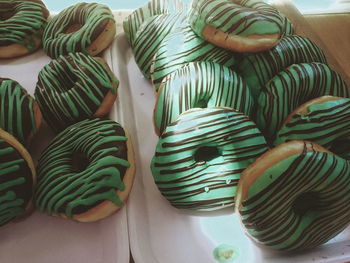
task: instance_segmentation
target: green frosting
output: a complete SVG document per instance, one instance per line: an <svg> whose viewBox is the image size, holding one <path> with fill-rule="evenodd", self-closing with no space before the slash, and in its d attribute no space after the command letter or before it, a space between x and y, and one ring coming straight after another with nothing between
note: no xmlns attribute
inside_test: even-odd
<svg viewBox="0 0 350 263"><path fill-rule="evenodd" d="M127 153L126 144L127 138L122 127L114 121L108 120L92 119L94 120L85 120L70 126L51 141L47 148L43 151L38 162L37 173L38 171L38 182L35 196L37 206L40 211L46 212L50 215L65 214L68 218L72 218L76 214L81 214L96 206L106 200L110 201L116 205L121 206L122 202L116 194L116 190L124 190L125 186L123 182L124 173L130 165L127 159Z"/></svg>
<svg viewBox="0 0 350 263"><path fill-rule="evenodd" d="M43 116L52 129L56 131L60 131L72 124L92 116L100 106L104 98L109 91L116 93L116 86L119 82L113 74L104 64L93 57L80 53L71 53L67 56L61 56L57 59L53 60L40 71L34 95L40 106Z"/></svg>
<svg viewBox="0 0 350 263"><path fill-rule="evenodd" d="M305 114L294 114L291 120L287 123L283 125L277 134L273 145L277 145L290 140L308 140L316 143L347 159L350 159L350 99L346 98L328 101L318 104L312 104L306 108L310 111Z"/></svg>
<svg viewBox="0 0 350 263"><path fill-rule="evenodd" d="M43 47L45 52L52 58L56 58L60 55L66 55L71 52L82 52L88 54L87 49L104 29L109 20L115 20L111 11L106 5L95 3L79 3L65 9L56 16L50 21L45 29L43 37ZM82 27L78 30L71 33L66 33L67 29L73 25L78 25Z"/></svg>
<svg viewBox="0 0 350 263"><path fill-rule="evenodd" d="M155 16L149 19L148 22L143 24L137 34L132 48L133 48L134 55L136 62L144 75L148 79L150 79L150 70L153 58L157 50L163 39L175 29L186 23L186 15L182 13L176 13L174 14L166 14Z"/></svg>
<svg viewBox="0 0 350 263"><path fill-rule="evenodd" d="M192 0L192 9L189 17L190 23L193 29L198 35L203 36L202 33L205 26L210 25L226 33L243 36L271 34L279 34L281 37L284 33L285 25L285 19L276 9L260 0L242 0L238 1L222 0Z"/></svg>
<svg viewBox="0 0 350 263"><path fill-rule="evenodd" d="M0 213L0 226L4 225L17 217L25 214L27 206L32 197L33 180L31 171L27 163L16 149L10 144L0 137Z"/></svg>
<svg viewBox="0 0 350 263"><path fill-rule="evenodd" d="M193 31L190 26L184 26L170 34L163 40L155 55L151 69L151 77L156 90L158 89L164 77L182 67L182 65L189 62L202 61L210 61L229 67L235 66L236 62L235 53L215 46L196 35Z"/></svg>
<svg viewBox="0 0 350 263"><path fill-rule="evenodd" d="M26 0L22 1L18 0L0 0L0 46L7 46L13 44L19 44L25 47L30 51L34 51L36 47L33 36L35 36L41 39L41 34L47 23L46 19L48 12L43 2L36 0ZM10 13L10 16L6 15Z"/></svg>
<svg viewBox="0 0 350 263"><path fill-rule="evenodd" d="M242 78L229 68L209 61L202 61L200 62L192 62L185 65L181 68L167 76L158 93L158 97L154 113L155 125L159 130L161 134L168 124L176 120L181 113L193 108L202 108L219 106L232 108L249 116L253 107L253 101L248 88Z"/></svg>
<svg viewBox="0 0 350 263"><path fill-rule="evenodd" d="M300 105L311 99L326 95L330 95L342 97L349 97L349 92L346 84L338 73L332 70L326 64L316 63L308 63L294 64L271 79L262 90L258 99L258 106L256 120L259 128L264 131L269 140L273 140L277 132L288 115Z"/></svg>
<svg viewBox="0 0 350 263"><path fill-rule="evenodd" d="M180 12L185 9L184 3L180 0L152 0L148 2L148 3L132 12L123 22L123 26L126 38L133 47L136 34L139 30L140 26L144 23L148 23L148 20L154 16L171 13L176 13Z"/></svg>
<svg viewBox="0 0 350 263"><path fill-rule="evenodd" d="M258 157L267 150L266 142L260 131L256 127L245 115L228 108L206 108L204 109L192 109L181 114L176 121L168 125L158 141L155 154L151 163L151 168L154 179L161 193L172 205L178 208L201 210L214 210L233 205L238 181L242 171Z"/></svg>
<svg viewBox="0 0 350 263"><path fill-rule="evenodd" d="M10 79L4 79L0 78L0 128L10 133L19 140L22 144L26 144L30 135L35 133L37 131L33 107L34 100L21 85L17 82Z"/></svg>
<svg viewBox="0 0 350 263"><path fill-rule="evenodd" d="M311 62L320 62L326 64L326 59L322 50L317 45L307 38L296 35L284 36L278 45L271 49L263 52L249 54L245 55L242 61L237 65L237 70L247 82L249 87L252 91L254 97L258 97L262 89L270 79L280 72L293 64Z"/></svg>
<svg viewBox="0 0 350 263"><path fill-rule="evenodd" d="M247 197L242 201L241 216L248 233L259 243L278 250L294 250L312 248L324 243L342 231L350 222L350 183L349 162L333 154L321 152L303 152L284 159L266 170L259 177L249 188Z"/></svg>

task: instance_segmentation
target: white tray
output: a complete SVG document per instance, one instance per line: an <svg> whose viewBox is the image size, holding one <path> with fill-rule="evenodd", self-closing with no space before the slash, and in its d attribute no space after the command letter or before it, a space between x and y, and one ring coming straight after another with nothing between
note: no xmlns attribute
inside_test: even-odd
<svg viewBox="0 0 350 263"><path fill-rule="evenodd" d="M80 223L52 217L36 212L25 220L19 223L0 229L0 263L19 263L60 263L64 262L71 263L129 263L129 246L126 205L114 215L101 221L93 223ZM33 95L38 74L41 68L51 60L40 50L31 55L11 60L0 60L0 77L6 77L16 80ZM47 126L43 125L29 149L35 162L40 153L54 136ZM129 114L128 105L124 105L126 101L118 98L111 113L111 118L124 125L125 116ZM118 78L122 75L123 70L120 63L112 63L112 54L109 49L104 52L104 57ZM122 98L124 95L122 90L126 88L124 80L120 77L120 86L117 94Z"/></svg>

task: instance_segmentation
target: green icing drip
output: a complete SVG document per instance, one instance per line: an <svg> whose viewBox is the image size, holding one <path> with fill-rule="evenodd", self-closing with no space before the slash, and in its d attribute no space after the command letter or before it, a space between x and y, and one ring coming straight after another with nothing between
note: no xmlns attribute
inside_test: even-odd
<svg viewBox="0 0 350 263"><path fill-rule="evenodd" d="M33 35L41 39L41 33L40 31L44 29L47 23L46 17L44 17L44 11L48 12L43 2L39 1L22 1L16 0L10 1L0 0L0 12L14 12L13 16L5 20L0 20L0 46L5 46L13 44L19 44L25 47L30 51L34 51L36 47ZM2 6L4 6L4 11Z"/></svg>
<svg viewBox="0 0 350 263"><path fill-rule="evenodd" d="M54 130L59 131L76 122L88 118L94 114L101 104L106 94L110 91L116 94L116 87L119 83L118 79L100 62L93 57L80 53L70 53L69 56L61 56L57 59L53 60L39 72L38 81L35 91L35 97L38 102L46 121Z"/></svg>
<svg viewBox="0 0 350 263"><path fill-rule="evenodd" d="M189 63L178 70L168 75L166 79L162 84L158 94L157 103L155 109L155 124L161 134L168 124L176 120L181 113L192 108L221 106L222 107L230 107L249 116L253 107L253 101L248 88L243 81L243 79L230 69L224 66L211 62L202 61Z"/></svg>
<svg viewBox="0 0 350 263"><path fill-rule="evenodd" d="M210 61L229 67L233 67L237 62L235 53L215 46L196 35L193 31L190 26L184 26L168 35L161 43L155 55L151 69L151 77L156 90L158 89L163 79L169 74L181 68L185 63L199 61Z"/></svg>
<svg viewBox="0 0 350 263"><path fill-rule="evenodd" d="M259 128L264 131L269 140L273 140L286 117L296 108L307 101L320 96L329 95L344 97L348 97L349 93L346 84L338 73L330 69L327 65L320 63L302 63L293 65L281 72L268 82L260 94L258 99L257 122Z"/></svg>
<svg viewBox="0 0 350 263"><path fill-rule="evenodd" d="M187 111L179 116L176 121L168 125L158 141L155 154L151 163L151 168L154 179L160 191L171 204L178 208L201 210L214 210L233 205L240 173L259 156L267 150L266 141L254 124L244 114L225 108L206 108Z"/></svg>
<svg viewBox="0 0 350 263"><path fill-rule="evenodd" d="M94 40L96 36L95 32L101 31L105 28L100 28L105 22L111 19L114 21L113 15L110 9L105 5L94 3L79 3L65 9L56 16L50 21L45 29L43 37L43 47L45 51L50 57L55 58L61 55L66 55L71 52L82 52L88 54L87 49ZM76 24L83 26L80 29L74 32L67 34L66 31L69 27Z"/></svg>
<svg viewBox="0 0 350 263"><path fill-rule="evenodd" d="M333 154L317 152L310 152L297 154L282 160L262 173L258 178L249 188L248 195L242 202L241 214L243 223L246 227L249 234L258 242L275 249L284 250L293 250L311 248L326 242L344 229L350 223L350 183L349 162ZM297 202L298 198L302 199ZM313 194L314 198L310 198Z"/></svg>
<svg viewBox="0 0 350 263"><path fill-rule="evenodd" d="M35 133L37 129L36 126L33 107L34 100L20 84L15 81L8 79L0 79L0 128L1 128L10 133L19 140L22 144L26 144L28 138L31 134Z"/></svg>
<svg viewBox="0 0 350 263"><path fill-rule="evenodd" d="M122 180L124 174L121 174L120 167L129 168L130 164L127 160L122 158L127 158L126 152L120 152L125 146L127 139L122 128L118 123L108 120L92 119L94 120L85 120L70 126L56 137L44 151L40 157L38 165L38 183L36 191L36 204L40 211L45 211L49 214L57 214L64 213L68 218L72 218L78 208L85 207L81 213L106 200L113 202L116 206L121 206L122 202L116 194L116 190L124 190L125 186ZM83 153L86 157L89 164L80 171L74 171L72 161L72 156L77 153Z"/></svg>

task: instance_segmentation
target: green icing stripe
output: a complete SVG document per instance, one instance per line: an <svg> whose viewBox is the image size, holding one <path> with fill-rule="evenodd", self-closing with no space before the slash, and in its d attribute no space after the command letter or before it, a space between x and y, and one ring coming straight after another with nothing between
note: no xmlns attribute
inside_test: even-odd
<svg viewBox="0 0 350 263"><path fill-rule="evenodd" d="M202 36L203 29L206 25L210 25L224 32L242 36L273 34L279 34L281 37L284 33L283 31L285 28L285 20L276 9L260 0L242 0L238 1L218 0L192 0L192 9L189 17L190 23L193 29L198 35Z"/></svg>
<svg viewBox="0 0 350 263"><path fill-rule="evenodd" d="M308 152L294 155L283 160L268 169L250 186L248 195L242 202L240 213L242 217L242 221L248 232L257 242L272 248L282 250L292 250L312 248L324 243L342 231L350 222L350 181L349 162L333 154L321 152Z"/></svg>
<svg viewBox="0 0 350 263"><path fill-rule="evenodd" d="M25 210L28 203L32 197L32 185L33 183L31 171L27 163L16 149L0 137L0 213L0 226L2 226L19 216L25 214Z"/></svg>
<svg viewBox="0 0 350 263"><path fill-rule="evenodd" d="M256 53L246 55L238 65L237 70L247 82L255 97L260 95L261 90L269 80L273 78L276 74L285 69L293 64L315 62L327 63L324 53L317 45L307 38L296 35L290 35L283 38L277 46L267 51Z"/></svg>
<svg viewBox="0 0 350 263"><path fill-rule="evenodd" d="M229 67L235 66L236 62L235 53L215 46L196 35L193 31L190 26L184 26L170 34L163 40L156 53L151 69L152 81L157 91L164 77L182 67L182 65L189 62L202 61L210 61Z"/></svg>
<svg viewBox="0 0 350 263"><path fill-rule="evenodd" d="M82 52L88 54L87 49L90 45L104 29L104 28L109 20L115 20L112 13L108 6L96 3L79 3L65 9L56 16L50 21L45 29L43 37L43 47L46 53L52 58L56 58L60 55L66 55L71 52ZM66 30L73 25L81 25L82 27L78 30L72 33L66 34Z"/></svg>
<svg viewBox="0 0 350 263"><path fill-rule="evenodd" d="M116 93L115 87L119 82L115 76L100 62L93 57L80 53L70 53L69 56L61 56L57 59L53 60L40 71L34 95L42 110L43 116L50 127L57 131L61 131L68 126L78 121L88 118L94 114L101 104L106 94L110 91Z"/></svg>
<svg viewBox="0 0 350 263"><path fill-rule="evenodd" d="M308 114L295 114L289 122L283 125L277 134L274 146L290 140L305 140L314 142L349 160L350 158L350 148L349 144L350 138L350 99L346 98L329 101L318 104L313 104L308 107Z"/></svg>
<svg viewBox="0 0 350 263"><path fill-rule="evenodd" d="M314 98L325 95L330 95L342 97L348 97L349 93L346 84L338 73L330 69L327 65L320 63L302 63L293 65L281 72L268 82L260 94L258 101L258 107L256 120L259 128L264 131L267 138L273 140L277 132L288 115L300 105Z"/></svg>
<svg viewBox="0 0 350 263"><path fill-rule="evenodd" d="M140 28L143 23L148 23L148 20L154 16L164 14L182 12L180 11L185 10L185 4L180 0L152 0L148 2L148 3L132 12L123 22L123 26L125 34L130 44L133 46L135 41L136 35Z"/></svg>
<svg viewBox="0 0 350 263"><path fill-rule="evenodd" d="M254 124L243 114L227 108L206 108L187 111L180 115L176 121L169 125L159 139L154 156L151 163L151 168L155 182L161 192L172 205L178 208L201 210L213 210L233 205L239 178L242 171L258 157L267 150L266 141Z"/></svg>
<svg viewBox="0 0 350 263"><path fill-rule="evenodd" d="M253 107L253 100L248 88L242 78L229 68L212 62L203 61L201 62L193 62L183 66L182 68L168 75L162 84L158 93L158 97L155 111L155 124L161 134L168 124L176 120L181 113L193 108L202 108L219 106L232 108L249 116Z"/></svg>
<svg viewBox="0 0 350 263"><path fill-rule="evenodd" d="M116 122L109 120L92 119L94 120L85 120L70 126L54 138L54 139L42 153L39 160L37 169L38 173L38 182L36 190L36 204L40 211L45 211L49 214L65 214L68 218L72 218L74 214L78 214L83 213L95 206L106 200L113 202L116 206L121 206L122 202L116 194L115 190L124 190L125 186L123 182L124 173L130 164L127 160L126 138L123 128Z"/></svg>
<svg viewBox="0 0 350 263"><path fill-rule="evenodd" d="M0 78L0 128L8 132L18 139L22 144L26 144L29 136L34 133L35 133L37 129L36 126L33 107L34 100L21 85L17 82L10 79L4 79Z"/></svg>
<svg viewBox="0 0 350 263"><path fill-rule="evenodd" d="M133 48L134 55L136 62L144 75L148 79L150 79L150 70L153 58L157 50L163 39L175 29L184 24L186 20L186 16L180 12L175 14L165 14L153 17L149 19L149 22L142 25L136 36Z"/></svg>
<svg viewBox="0 0 350 263"><path fill-rule="evenodd" d="M43 2L37 0L35 1L31 1L27 0L23 1L15 0L11 1L5 0L0 0L0 46L5 46L13 44L19 44L25 47L30 51L34 51L36 47L33 37L33 35L41 39L41 31L45 28L47 21L45 16L48 12ZM6 17L5 14L6 12L15 13L10 17Z"/></svg>

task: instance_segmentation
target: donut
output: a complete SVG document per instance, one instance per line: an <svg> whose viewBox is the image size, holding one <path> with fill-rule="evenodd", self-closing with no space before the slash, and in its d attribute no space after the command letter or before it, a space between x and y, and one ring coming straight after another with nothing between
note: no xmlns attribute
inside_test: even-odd
<svg viewBox="0 0 350 263"><path fill-rule="evenodd" d="M40 109L37 103L17 81L5 78L0 78L0 128L10 133L22 144L26 146L29 145L31 139L38 130L41 124L42 118Z"/></svg>
<svg viewBox="0 0 350 263"><path fill-rule="evenodd" d="M105 218L118 210L126 200L131 189L135 171L131 142L121 125L111 120L103 120L98 118L79 122L68 127L54 138L40 156L37 167L38 181L35 193L36 207L42 212L50 215L82 222L92 222Z"/></svg>
<svg viewBox="0 0 350 263"><path fill-rule="evenodd" d="M217 47L197 36L193 31L189 25L182 27L165 37L158 49L153 60L151 68L151 79L156 91L158 91L160 85L164 77L182 67L182 65L190 62L201 61L211 61L228 67L232 67L238 63L234 53L224 49Z"/></svg>
<svg viewBox="0 0 350 263"><path fill-rule="evenodd" d="M80 52L94 56L99 54L110 45L114 38L116 31L115 21L111 10L105 5L94 3L79 3L65 9L62 11L50 21L44 31L43 38L43 48L47 55L54 59L62 55L66 55L71 52Z"/></svg>
<svg viewBox="0 0 350 263"><path fill-rule="evenodd" d="M42 68L39 74L34 94L43 114L44 119L53 130L57 132L61 131L72 124L90 117L101 117L108 114L116 98L119 81L110 70L105 61L101 58L93 57L77 52L65 56L61 55Z"/></svg>
<svg viewBox="0 0 350 263"><path fill-rule="evenodd" d="M289 35L282 38L278 45L271 49L263 52L246 54L237 66L237 71L246 81L252 92L254 97L258 97L262 88L277 74L293 64L316 62L327 64L326 58L322 50L313 42L310 39L296 35Z"/></svg>
<svg viewBox="0 0 350 263"><path fill-rule="evenodd" d="M181 113L193 108L220 107L229 107L243 113L248 116L250 115L253 107L253 99L243 79L232 70L224 66L208 61L202 61L198 62L192 62L185 65L180 69L168 75L162 83L157 94L157 99L154 114L154 122L157 135L161 134L167 126L169 124L176 120Z"/></svg>
<svg viewBox="0 0 350 263"><path fill-rule="evenodd" d="M319 145L304 141L292 141L280 145L264 154L260 157L243 172L238 187L235 205L248 234L258 243L273 249L289 251L313 248L326 242L342 231L350 222L350 184L349 161L338 156L328 151Z"/></svg>
<svg viewBox="0 0 350 263"><path fill-rule="evenodd" d="M140 28L143 23L148 23L148 20L154 16L165 14L169 14L178 13L185 9L185 4L180 0L151 0L143 6L137 9L130 14L123 22L123 27L125 35L129 43L133 46L136 35Z"/></svg>
<svg viewBox="0 0 350 263"><path fill-rule="evenodd" d="M0 0L0 58L11 58L25 55L36 51L41 45L41 39L43 31L47 23L47 17L49 16L49 12L41 0Z"/></svg>
<svg viewBox="0 0 350 263"><path fill-rule="evenodd" d="M151 169L155 183L163 196L176 208L204 211L217 210L234 204L236 189L241 172L258 157L267 150L266 141L254 123L243 114L229 108L214 107L216 108L191 109L181 114L177 120L168 125L160 137L151 164Z"/></svg>
<svg viewBox="0 0 350 263"><path fill-rule="evenodd" d="M181 13L177 13L173 14L166 14L155 16L149 19L148 22L143 24L137 34L132 48L136 62L144 76L148 79L150 79L150 70L153 58L159 46L162 41L167 35L186 21L186 16Z"/></svg>
<svg viewBox="0 0 350 263"><path fill-rule="evenodd" d="M277 45L284 33L285 25L285 19L276 9L260 0L237 0L233 1L227 0L193 0L189 18L190 23L194 31L202 38L218 46L232 50L236 52L256 52L269 49Z"/></svg>
<svg viewBox="0 0 350 263"><path fill-rule="evenodd" d="M25 148L11 135L0 128L0 210L0 227L6 225L11 222L16 222L28 215L32 210L33 207L32 202L33 192L36 181L36 174L33 162L31 157Z"/></svg>
<svg viewBox="0 0 350 263"><path fill-rule="evenodd" d="M346 84L339 74L331 69L325 64L313 62L314 63L308 63L294 64L278 74L265 85L259 96L257 109L256 120L258 126L264 133L267 138L272 141L283 122L292 111L302 104L311 99L326 95L345 97L349 97L349 92Z"/></svg>
<svg viewBox="0 0 350 263"><path fill-rule="evenodd" d="M311 141L322 146L343 158L350 159L350 149L349 145L350 137L350 99L331 96L323 96L309 101L300 106L289 115L280 129L277 133L274 143L275 146L291 140L304 140Z"/></svg>

